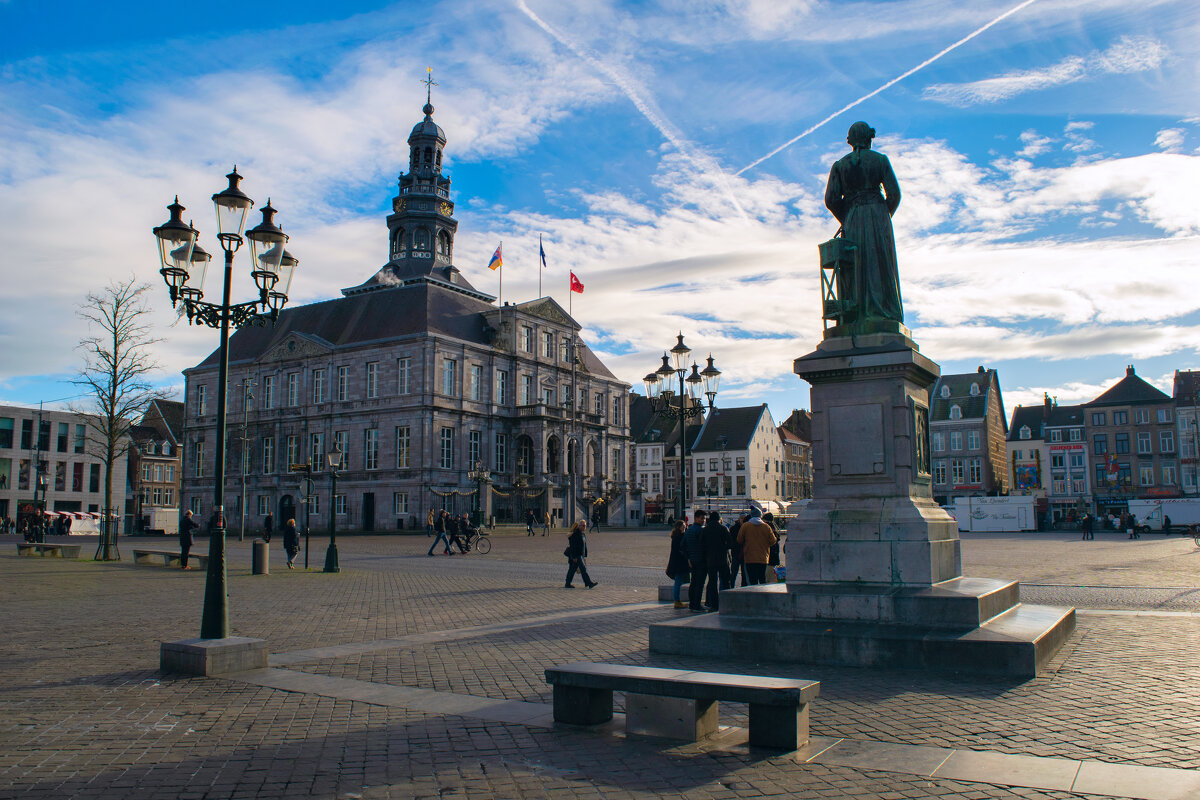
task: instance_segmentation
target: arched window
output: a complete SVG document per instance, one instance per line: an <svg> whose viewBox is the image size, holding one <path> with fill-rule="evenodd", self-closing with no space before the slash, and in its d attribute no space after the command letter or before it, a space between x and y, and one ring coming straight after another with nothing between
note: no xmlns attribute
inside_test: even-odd
<svg viewBox="0 0 1200 800"><path fill-rule="evenodd" d="M557 474L560 470L560 443L558 437L552 436L547 440L546 449L546 472L552 474Z"/></svg>
<svg viewBox="0 0 1200 800"><path fill-rule="evenodd" d="M146 453L151 455L156 454L156 444L152 441L147 443L146 448Z"/></svg>
<svg viewBox="0 0 1200 800"><path fill-rule="evenodd" d="M1019 438L1022 440L1027 440L1031 438L1031 429L1027 426L1022 426L1019 431Z"/></svg>
<svg viewBox="0 0 1200 800"><path fill-rule="evenodd" d="M162 455L167 456L171 455L171 446L169 442L164 442L161 447L161 451Z"/></svg>
<svg viewBox="0 0 1200 800"><path fill-rule="evenodd" d="M451 239L447 231L438 231L437 238L437 251L438 255L449 258L451 254Z"/></svg>
<svg viewBox="0 0 1200 800"><path fill-rule="evenodd" d="M970 387L970 396L979 396L980 392L980 388L978 384L973 382Z"/></svg>
<svg viewBox="0 0 1200 800"><path fill-rule="evenodd" d="M442 152L439 148L436 152L436 167L440 170L442 163Z"/></svg>
<svg viewBox="0 0 1200 800"><path fill-rule="evenodd" d="M432 148L426 147L424 150L424 163L431 163L433 159L432 156Z"/></svg>
<svg viewBox="0 0 1200 800"><path fill-rule="evenodd" d="M414 234L414 250L429 250L429 235L426 229L417 229Z"/></svg>
<svg viewBox="0 0 1200 800"><path fill-rule="evenodd" d="M962 408L957 404L955 404L950 407L949 416L950 420L955 420L962 419Z"/></svg>
<svg viewBox="0 0 1200 800"><path fill-rule="evenodd" d="M410 162L415 167L419 162L420 151L418 147L413 146L411 151Z"/></svg>
<svg viewBox="0 0 1200 800"><path fill-rule="evenodd" d="M940 390L940 394L942 398L949 398L951 395L950 389L947 385L943 385Z"/></svg>
<svg viewBox="0 0 1200 800"><path fill-rule="evenodd" d="M394 233L392 243L392 255L399 255L403 253L404 249L404 238L405 232L403 228L398 228Z"/></svg>

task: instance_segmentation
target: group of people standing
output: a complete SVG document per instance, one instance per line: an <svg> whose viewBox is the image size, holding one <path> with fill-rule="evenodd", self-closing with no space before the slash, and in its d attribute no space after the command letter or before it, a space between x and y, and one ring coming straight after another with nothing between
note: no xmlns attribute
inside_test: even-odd
<svg viewBox="0 0 1200 800"><path fill-rule="evenodd" d="M735 520L731 528L723 524L720 513L696 510L694 522L689 526L683 519L675 521L671 534L671 545L666 574L674 580L673 595L675 609L685 608L681 594L683 584L689 583L687 608L694 612L719 611L719 591L735 587L740 573L742 586L766 583L768 567L779 563L778 548L780 538L770 513L764 514L755 509Z"/></svg>
<svg viewBox="0 0 1200 800"><path fill-rule="evenodd" d="M469 520L467 513L463 512L457 516L451 515L446 509L442 509L440 513L435 515L431 510L432 522L432 532L435 536L427 555L434 556L439 543L443 544L443 555L454 555L454 548L457 548L460 554L466 554L470 549L470 540L475 531Z"/></svg>

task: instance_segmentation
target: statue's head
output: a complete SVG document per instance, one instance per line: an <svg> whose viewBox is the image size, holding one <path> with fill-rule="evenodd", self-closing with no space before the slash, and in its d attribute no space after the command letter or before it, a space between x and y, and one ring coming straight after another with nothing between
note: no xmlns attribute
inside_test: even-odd
<svg viewBox="0 0 1200 800"><path fill-rule="evenodd" d="M847 143L856 148L870 148L872 141L877 132L870 125L863 121L857 121L851 125L847 135Z"/></svg>

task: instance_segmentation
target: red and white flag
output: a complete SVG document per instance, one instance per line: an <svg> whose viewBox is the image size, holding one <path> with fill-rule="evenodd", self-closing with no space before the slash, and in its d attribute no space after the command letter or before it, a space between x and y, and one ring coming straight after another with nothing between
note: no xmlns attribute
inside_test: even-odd
<svg viewBox="0 0 1200 800"><path fill-rule="evenodd" d="M583 293L584 291L584 285L575 275L572 270L570 274L570 292Z"/></svg>

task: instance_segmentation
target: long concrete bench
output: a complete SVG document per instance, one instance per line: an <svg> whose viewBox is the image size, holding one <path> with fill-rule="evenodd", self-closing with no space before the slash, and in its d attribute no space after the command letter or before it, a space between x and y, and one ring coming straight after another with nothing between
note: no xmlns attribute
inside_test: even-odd
<svg viewBox="0 0 1200 800"><path fill-rule="evenodd" d="M132 550L134 558L134 563L138 565L158 565L176 567L181 566L181 555L180 551L143 548L136 548ZM207 569L208 556L191 553L189 557L189 562L194 561L200 569Z"/></svg>
<svg viewBox="0 0 1200 800"><path fill-rule="evenodd" d="M76 559L80 557L81 545L28 543L22 542L17 544L19 556L34 556L68 558Z"/></svg>
<svg viewBox="0 0 1200 800"><path fill-rule="evenodd" d="M718 725L718 701L749 703L750 708L749 745L790 751L804 746L809 740L808 703L819 695L820 682L769 677L582 662L544 670L546 681L553 686L553 716L557 722L581 725L599 725L613 718L613 690L625 693L626 731L633 734L694 741L714 733Z"/></svg>

